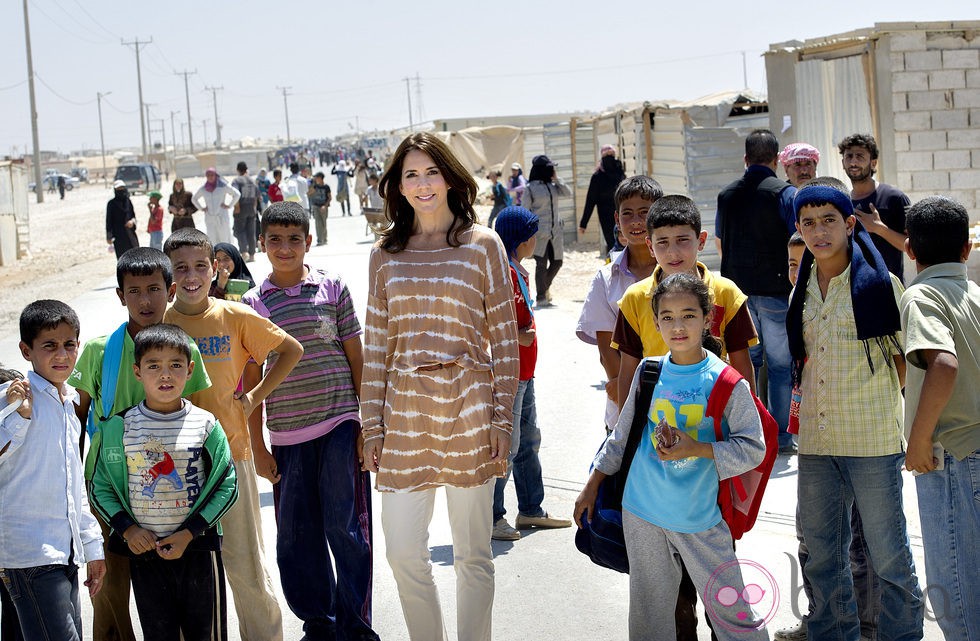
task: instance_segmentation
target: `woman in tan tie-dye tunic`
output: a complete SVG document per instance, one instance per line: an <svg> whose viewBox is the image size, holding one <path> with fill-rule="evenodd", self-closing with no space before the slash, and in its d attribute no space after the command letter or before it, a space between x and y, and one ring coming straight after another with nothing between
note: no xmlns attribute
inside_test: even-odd
<svg viewBox="0 0 980 641"><path fill-rule="evenodd" d="M371 252L361 404L365 467L377 473L377 487L382 493L382 518L388 559L395 577L411 640L439 641L446 638L437 591L433 582L427 541L437 487L446 488L457 579L458 639L490 640L493 593L493 564L490 546L493 479L505 473L518 371L517 330L505 250L494 232L477 224L472 204L478 186L445 144L429 133L418 133L407 138L396 151L380 184L386 211L393 224Z"/></svg>

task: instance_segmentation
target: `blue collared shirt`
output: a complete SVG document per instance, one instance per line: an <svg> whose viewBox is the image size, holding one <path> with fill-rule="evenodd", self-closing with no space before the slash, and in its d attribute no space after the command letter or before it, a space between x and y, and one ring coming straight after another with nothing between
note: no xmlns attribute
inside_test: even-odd
<svg viewBox="0 0 980 641"><path fill-rule="evenodd" d="M0 568L24 568L73 562L79 565L104 558L100 527L89 509L78 445L81 427L73 409L78 396L74 389L66 385L64 402L57 387L32 371L28 375L33 405L31 419L25 419L15 412L4 419L0 427L0 448L9 443L7 451L0 455ZM9 384L0 386L0 409L6 406L6 390Z"/></svg>

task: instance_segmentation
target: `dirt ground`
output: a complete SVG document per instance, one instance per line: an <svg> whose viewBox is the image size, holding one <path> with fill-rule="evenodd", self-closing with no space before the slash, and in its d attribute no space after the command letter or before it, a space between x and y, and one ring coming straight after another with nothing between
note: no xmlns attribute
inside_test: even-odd
<svg viewBox="0 0 980 641"><path fill-rule="evenodd" d="M106 204L112 193L100 183L78 185L61 201L56 194L45 194L45 203L37 204L32 194L30 201L31 256L11 265L0 267L0 336L16 332L20 311L30 302L47 297L67 301L84 292L99 286L114 274L115 255L106 244L104 226ZM565 260L551 290L556 303L583 301L592 277L603 261L599 259L598 245L577 242L566 245ZM148 235L145 230L148 198L144 195L132 196L137 218L137 229L141 243L148 243ZM203 183L203 178L187 179L187 188L193 192ZM485 219L491 208L478 205L478 214ZM163 185L164 203L171 192L170 185ZM525 265L533 275L534 263L529 259ZM165 214L165 230L169 230L170 216Z"/></svg>

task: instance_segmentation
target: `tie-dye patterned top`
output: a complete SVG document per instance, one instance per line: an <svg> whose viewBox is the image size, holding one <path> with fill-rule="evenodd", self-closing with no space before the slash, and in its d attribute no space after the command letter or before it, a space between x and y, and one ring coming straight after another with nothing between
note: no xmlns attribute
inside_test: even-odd
<svg viewBox="0 0 980 641"><path fill-rule="evenodd" d="M361 407L364 440L385 437L377 488L389 491L410 491L440 485L474 487L504 472L505 461L490 462L489 434L492 428L511 433L519 364L517 334L508 264L500 237L484 226L475 226L461 236L461 246L391 253L375 245L370 258Z"/></svg>

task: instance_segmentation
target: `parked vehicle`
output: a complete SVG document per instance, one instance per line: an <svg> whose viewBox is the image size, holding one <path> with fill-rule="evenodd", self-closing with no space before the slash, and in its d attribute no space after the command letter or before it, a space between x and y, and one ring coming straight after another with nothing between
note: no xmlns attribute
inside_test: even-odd
<svg viewBox="0 0 980 641"><path fill-rule="evenodd" d="M87 168L83 167L76 167L72 168L70 173L73 178L77 178L81 182L85 182L86 184L89 180L89 172Z"/></svg>
<svg viewBox="0 0 980 641"><path fill-rule="evenodd" d="M75 186L79 184L79 178L65 174L60 174L50 173L42 178L42 186L46 189L50 191L56 190L59 176L64 176L65 180L65 185L66 191L71 191ZM28 182L28 191L34 191L35 187L35 182Z"/></svg>
<svg viewBox="0 0 980 641"><path fill-rule="evenodd" d="M121 180L126 183L126 186L130 193L147 193L161 188L161 175L158 169L151 164L147 163L120 164L115 173L114 180Z"/></svg>

